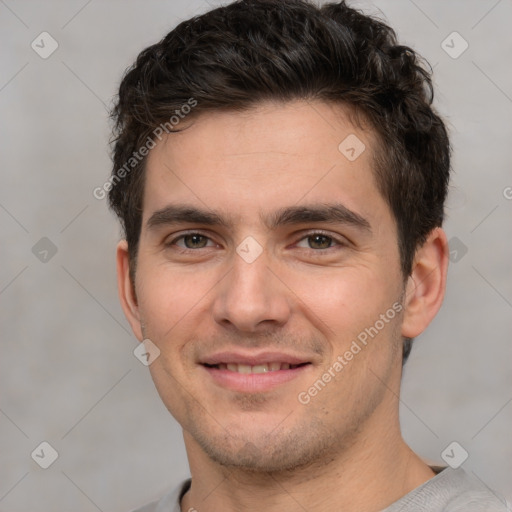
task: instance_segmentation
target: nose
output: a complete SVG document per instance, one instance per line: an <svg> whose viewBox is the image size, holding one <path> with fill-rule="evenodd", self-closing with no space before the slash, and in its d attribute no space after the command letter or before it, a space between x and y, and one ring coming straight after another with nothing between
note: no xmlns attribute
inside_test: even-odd
<svg viewBox="0 0 512 512"><path fill-rule="evenodd" d="M256 333L265 331L271 328L281 327L285 325L291 314L291 299L284 285L269 268L265 251L254 261L249 263L235 253L232 268L216 288L217 293L213 305L213 314L215 321L223 327L227 327L248 333Z"/></svg>

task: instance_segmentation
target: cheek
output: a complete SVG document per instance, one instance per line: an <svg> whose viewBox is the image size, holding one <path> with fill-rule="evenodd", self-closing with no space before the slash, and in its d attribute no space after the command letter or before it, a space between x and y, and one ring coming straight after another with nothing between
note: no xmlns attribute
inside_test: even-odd
<svg viewBox="0 0 512 512"><path fill-rule="evenodd" d="M153 336L157 339L162 339L174 329L180 329L187 317L193 315L195 311L201 308L201 304L208 299L208 294L216 282L213 276L206 273L199 274L191 268L185 268L178 271L174 270L167 265L158 263L151 265L141 265L138 270L137 281L137 293L140 315L144 324L148 329L148 336Z"/></svg>
<svg viewBox="0 0 512 512"><path fill-rule="evenodd" d="M290 287L299 299L298 304L303 304L303 313L312 317L317 317L316 325L323 323L324 327L317 325L328 338L342 334L343 338L356 334L362 329L374 324L398 299L401 293L398 286L389 282L390 276L384 272L378 272L369 267L358 266L358 267L335 269L319 269L313 272L305 272L289 278Z"/></svg>
<svg viewBox="0 0 512 512"><path fill-rule="evenodd" d="M329 272L303 275L294 289L305 305L301 312L317 330L321 332L329 348L323 370L328 371L337 361L337 367L333 369L339 384L355 393L354 387L362 386L362 381L368 380L369 368L379 375L384 375L393 363L399 343L400 325L401 320L400 289L396 282L391 284L389 274L360 266L342 269L334 275L331 268ZM371 391L365 384L364 389ZM337 400L335 393L332 400ZM371 379L367 384L374 383Z"/></svg>

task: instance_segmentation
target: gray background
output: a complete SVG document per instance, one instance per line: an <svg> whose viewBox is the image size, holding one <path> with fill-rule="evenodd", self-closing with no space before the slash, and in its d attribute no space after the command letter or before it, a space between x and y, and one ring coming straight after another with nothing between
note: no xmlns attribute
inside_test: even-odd
<svg viewBox="0 0 512 512"><path fill-rule="evenodd" d="M1 386L0 439L0 511L125 511L152 499L189 474L179 427L161 404L147 370L132 354L136 344L118 304L115 279L114 250L120 232L104 201L93 198L92 189L103 184L110 170L107 143L109 132L107 113L121 76L138 52L167 33L177 22L210 7L205 1L46 1L0 0L0 63L1 151L0 227L2 235L0 277ZM512 229L512 190L511 159L512 78L510 59L512 52L512 2L508 0L453 1L392 0L352 3L374 13L381 10L404 42L419 50L435 67L436 105L449 124L454 148L454 172L445 225L454 251L444 307L427 332L416 340L404 375L401 416L405 438L420 455L441 463L441 452L455 440L470 454L462 467L512 500L512 416L511 355L512 281L510 272ZM60 46L48 59L42 59L29 45L42 31L48 31ZM29 455L43 441L48 441L60 455L48 469L41 469ZM440 45L455 30L469 43L469 48L455 60ZM58 252L44 255L45 241L31 250L43 236L51 240ZM451 39L447 43L459 51L461 41Z"/></svg>

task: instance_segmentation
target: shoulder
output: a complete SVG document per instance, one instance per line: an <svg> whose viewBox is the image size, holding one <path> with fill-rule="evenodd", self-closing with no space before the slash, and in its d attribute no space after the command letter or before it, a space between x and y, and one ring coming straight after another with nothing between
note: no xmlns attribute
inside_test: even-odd
<svg viewBox="0 0 512 512"><path fill-rule="evenodd" d="M447 503L446 512L512 512L510 504L502 497L476 478L466 473L464 476L464 485L461 489L453 488L453 494Z"/></svg>
<svg viewBox="0 0 512 512"><path fill-rule="evenodd" d="M438 474L434 477L415 489L387 508L382 512L403 512L421 510L432 512L512 512L509 504L500 496L488 487L479 479L460 468L455 470L449 467L443 468L432 468Z"/></svg>
<svg viewBox="0 0 512 512"><path fill-rule="evenodd" d="M190 486L191 480L187 479L158 500L154 501L132 511L130 512L180 512L180 501L182 496L183 496Z"/></svg>

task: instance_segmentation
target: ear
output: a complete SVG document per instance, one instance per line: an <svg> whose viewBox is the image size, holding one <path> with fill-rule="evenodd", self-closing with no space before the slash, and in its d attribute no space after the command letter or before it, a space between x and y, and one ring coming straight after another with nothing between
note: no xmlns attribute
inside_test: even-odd
<svg viewBox="0 0 512 512"><path fill-rule="evenodd" d="M442 303L445 292L449 250L446 234L441 228L435 228L430 234L425 242L416 252L411 273L406 286L405 309L402 326L402 337L414 338L424 331L437 313Z"/></svg>
<svg viewBox="0 0 512 512"><path fill-rule="evenodd" d="M143 337L138 306L135 291L130 277L129 258L128 245L126 240L122 240L118 243L116 252L118 292L122 308L127 319L131 326L132 330L139 341L143 341Z"/></svg>

